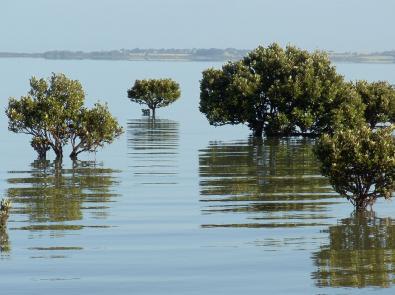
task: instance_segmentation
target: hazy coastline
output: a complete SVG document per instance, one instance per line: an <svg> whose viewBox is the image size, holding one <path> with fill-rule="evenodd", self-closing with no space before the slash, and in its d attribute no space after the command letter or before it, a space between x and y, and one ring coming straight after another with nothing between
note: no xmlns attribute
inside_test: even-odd
<svg viewBox="0 0 395 295"><path fill-rule="evenodd" d="M88 52L82 51L53 50L40 53L1 52L0 53L0 58L37 58L53 60L119 60L142 61L218 61L218 62L231 60L232 61L240 59L250 51L246 49L236 49L232 48L222 49L213 48L207 49L142 49L136 48L134 49L126 49L103 51L92 51ZM390 64L395 63L395 50L389 51L369 53L348 52L340 53L328 51L328 55L333 62L356 63L385 63Z"/></svg>

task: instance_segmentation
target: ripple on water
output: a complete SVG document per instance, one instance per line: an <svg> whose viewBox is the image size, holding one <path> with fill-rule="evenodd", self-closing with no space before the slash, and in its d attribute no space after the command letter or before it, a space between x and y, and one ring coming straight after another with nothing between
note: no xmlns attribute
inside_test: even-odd
<svg viewBox="0 0 395 295"><path fill-rule="evenodd" d="M157 185L173 185L178 183L178 178L179 172L178 163L179 123L175 121L164 119L157 119L145 118L143 119L137 119L128 121L127 130L128 140L129 156L133 161L131 166L134 178L134 183L148 186Z"/></svg>
<svg viewBox="0 0 395 295"><path fill-rule="evenodd" d="M287 139L270 139L260 140L252 139L224 142L211 142L207 147L199 151L200 199L202 206L201 211L207 222L201 225L202 228L275 228L279 229L324 226L331 224L332 219L330 206L339 202L325 178L319 174L319 165L312 151L314 141L310 139L291 138ZM290 245L289 240L282 240L269 241L257 241L253 244L260 246L272 246L276 244ZM297 237L290 237L294 244L302 244L301 240Z"/></svg>
<svg viewBox="0 0 395 295"><path fill-rule="evenodd" d="M313 253L312 257L316 270L312 273L312 277L318 287L355 287L359 288L368 287L391 287L395 282L395 220L389 217L383 218L376 217L375 212L371 211L370 212L354 213L349 217L341 220L335 225L329 227L325 232L329 237L328 241L319 248L319 250Z"/></svg>
<svg viewBox="0 0 395 295"><path fill-rule="evenodd" d="M75 162L71 168L65 168L57 162L43 161L34 161L30 170L18 171L9 171L7 181L9 185L7 195L12 201L13 205L12 214L7 228L0 232L1 252L11 251L11 245L8 238L8 231L29 231L34 238L44 241L45 245L37 247L30 247L29 250L37 251L46 250L84 250L80 245L66 246L55 246L47 245L55 242L45 237L56 238L75 234L83 229L104 229L112 227L105 222L109 206L103 204L113 202L118 194L113 191L118 182L116 175L119 171L102 167L100 163L79 161Z"/></svg>

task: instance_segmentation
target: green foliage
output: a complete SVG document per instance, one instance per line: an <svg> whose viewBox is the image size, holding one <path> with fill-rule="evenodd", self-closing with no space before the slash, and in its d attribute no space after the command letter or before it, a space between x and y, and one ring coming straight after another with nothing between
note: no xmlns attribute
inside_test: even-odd
<svg viewBox="0 0 395 295"><path fill-rule="evenodd" d="M254 105L255 96L258 91L260 83L260 77L250 72L248 68L241 62L229 62L223 66L221 70L211 68L203 72L203 78L201 82L201 96L200 111L206 114L210 124L214 125L235 124L244 123L247 121L254 122L256 115Z"/></svg>
<svg viewBox="0 0 395 295"><path fill-rule="evenodd" d="M153 117L155 117L155 108L165 107L177 100L181 96L179 84L171 79L146 79L144 80L136 80L132 88L128 89L128 98L133 102L141 104L145 104L151 109L153 113Z"/></svg>
<svg viewBox="0 0 395 295"><path fill-rule="evenodd" d="M395 140L392 134L394 130L394 126L381 129L375 131L371 129L366 125L354 129L340 130L333 135L326 134L322 136L315 149L315 152L322 164L321 168L322 174L329 177L329 180L336 192L345 197L359 210L363 209L372 204L379 197L391 198L393 192L395 188Z"/></svg>
<svg viewBox="0 0 395 295"><path fill-rule="evenodd" d="M11 201L8 199L2 199L0 203L0 214L8 214L9 211L11 207Z"/></svg>
<svg viewBox="0 0 395 295"><path fill-rule="evenodd" d="M370 83L364 80L355 82L355 88L359 95L360 95L363 102L366 106L366 110L364 111L366 121L369 123L371 128L375 128L378 123L385 123L389 122L394 123L395 121L395 89L392 85L387 82L383 81L374 82Z"/></svg>
<svg viewBox="0 0 395 295"><path fill-rule="evenodd" d="M8 129L13 132L18 133L24 133L39 137L43 136L45 124L45 117L43 113L39 111L40 106L38 101L29 96L19 98L21 99L19 100L12 98L9 99L8 106L6 110L6 114L9 120Z"/></svg>
<svg viewBox="0 0 395 295"><path fill-rule="evenodd" d="M334 126L341 125L344 117L339 115L346 109L354 110L347 119L347 125L357 125L362 119L362 114L364 107L359 96L353 89L352 85L345 83L343 77L339 75L331 64L327 55L321 52L310 53L292 46L288 46L284 49L275 43L267 47L260 47L249 53L242 61L226 63L221 69L209 69L203 72L200 88L200 111L205 114L211 125L237 124L242 123L247 124L257 136L261 136L264 130L266 135L278 136L297 135L318 135L324 132L333 132Z"/></svg>
<svg viewBox="0 0 395 295"><path fill-rule="evenodd" d="M31 141L31 145L38 155L38 158L44 159L46 156L47 151L51 150L50 149L50 145L48 139L47 139L44 137L40 137L34 136Z"/></svg>
<svg viewBox="0 0 395 295"><path fill-rule="evenodd" d="M103 105L97 102L92 109L87 109L85 108L80 111L78 119L76 120L71 128L71 134L70 139L72 146L72 152L70 156L71 158L75 158L83 151L94 152L99 148L103 147L105 143L111 143L124 132L115 118L109 112L107 104Z"/></svg>
<svg viewBox="0 0 395 295"><path fill-rule="evenodd" d="M76 126L89 124L96 125L88 128L97 128L99 123L93 123L91 119L84 115L88 110L84 106L85 95L82 86L79 81L69 79L63 74L53 74L48 80L32 77L30 81L30 90L27 95L20 98L21 99L10 98L6 112L9 122L9 130L16 133L23 133L34 136L31 141L31 146L37 151L39 158L45 158L47 151L51 148L55 153L57 158L63 158L63 147L68 143L71 138L75 141ZM106 142L111 142L109 136L117 137L119 134L119 126L113 127L118 124L111 116L106 108L96 106L92 111L97 113L97 109L100 108L101 116L96 117L101 124L108 123L110 126L101 125L103 132L93 132L94 136L89 136L89 140L79 132L83 145L88 141L93 143L89 143L89 149L84 146L83 150L92 151ZM109 132L108 128L113 130L113 133ZM100 134L104 137L99 138ZM82 122L89 120L89 122Z"/></svg>

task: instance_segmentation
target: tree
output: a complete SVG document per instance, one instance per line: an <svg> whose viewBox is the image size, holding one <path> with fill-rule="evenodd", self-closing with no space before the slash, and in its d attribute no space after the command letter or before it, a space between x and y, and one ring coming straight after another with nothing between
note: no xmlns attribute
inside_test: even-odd
<svg viewBox="0 0 395 295"><path fill-rule="evenodd" d="M50 149L49 141L44 137L42 137L34 136L31 141L31 145L38 155L38 159L46 159L46 154Z"/></svg>
<svg viewBox="0 0 395 295"><path fill-rule="evenodd" d="M366 121L367 121L372 129L376 127L378 123L389 123L387 122L395 123L395 89L392 85L387 82L383 81L374 82L370 83L366 81L362 80L355 83L355 88L359 95L360 95L363 102L366 106L365 112L364 112Z"/></svg>
<svg viewBox="0 0 395 295"><path fill-rule="evenodd" d="M132 88L128 89L128 98L133 102L141 104L146 104L152 112L152 117L155 118L155 112L156 108L165 107L177 100L180 96L180 91L179 84L171 79L146 79L144 80L136 80Z"/></svg>
<svg viewBox="0 0 395 295"><path fill-rule="evenodd" d="M48 80L32 77L30 81L30 90L27 95L18 100L13 98L10 99L6 113L9 119L9 130L18 133L24 133L34 136L31 144L38 153L40 158L44 158L49 146L52 148L59 160L63 157L63 148L69 138L69 125L76 119L85 99L85 94L79 81L69 79L63 74L53 74Z"/></svg>
<svg viewBox="0 0 395 295"><path fill-rule="evenodd" d="M112 118L107 108L97 104L91 111L84 107L85 94L80 81L68 79L64 74L53 74L48 80L32 77L30 80L30 90L26 96L22 96L19 100L14 98L10 98L6 112L8 119L8 127L10 131L17 133L24 133L32 136L31 145L36 151L40 159L45 159L47 152L51 147L55 154L57 159L62 159L63 155L63 148L69 141L72 137L74 144L78 137L80 140L77 147L73 145L73 151L77 153L84 151L93 151L107 142L111 142L122 132L116 120ZM88 135L82 132L81 128L93 133ZM99 121L94 122L94 118ZM99 125L102 130L99 131ZM75 157L75 153L71 154Z"/></svg>
<svg viewBox="0 0 395 295"><path fill-rule="evenodd" d="M6 114L9 120L8 125L9 130L16 133L25 133L33 136L31 143L32 146L38 154L39 158L45 158L49 147L45 126L45 116L40 110L40 105L38 101L29 96L25 96L17 100L13 98L9 99L8 107L6 110Z"/></svg>
<svg viewBox="0 0 395 295"><path fill-rule="evenodd" d="M87 109L85 108L81 110L77 119L70 128L71 132L70 139L72 147L72 151L70 155L71 159L76 159L80 153L85 151L90 152L95 152L99 147L103 147L105 143L111 143L124 132L123 130L119 125L116 119L109 112L107 104L103 105L97 102L92 109Z"/></svg>
<svg viewBox="0 0 395 295"><path fill-rule="evenodd" d="M345 197L359 210L365 209L368 205L372 205L378 197L391 198L395 187L395 140L392 133L395 129L394 124L393 126L377 130L372 130L366 124L356 129L351 129L339 130L333 135L324 134L315 147L315 152L322 164L321 171L324 176L328 176L330 182L334 188L341 196Z"/></svg>
<svg viewBox="0 0 395 295"><path fill-rule="evenodd" d="M335 67L331 65L328 56L324 53L318 51L311 53L289 45L284 49L275 43L267 47L259 47L251 52L240 61L227 63L220 69L209 69L203 72L200 88L200 111L205 114L211 124L217 126L227 124L247 124L253 131L255 136L262 136L263 131L267 135L276 136L299 135L318 135L324 132L332 132L336 123L342 124L343 117L339 113L348 114L347 123L353 125L361 121L364 108L360 98L350 84L346 83L341 75L337 74ZM353 111L350 113L344 112L345 108Z"/></svg>

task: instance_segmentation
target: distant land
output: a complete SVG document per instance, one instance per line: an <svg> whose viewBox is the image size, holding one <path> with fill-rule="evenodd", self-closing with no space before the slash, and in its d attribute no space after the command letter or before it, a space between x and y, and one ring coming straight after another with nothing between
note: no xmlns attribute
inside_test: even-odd
<svg viewBox="0 0 395 295"><path fill-rule="evenodd" d="M250 50L229 48L225 49L209 48L211 49L142 49L137 48L133 49L127 49L103 51L90 51L92 52L58 50L48 51L41 53L27 53L5 52L0 52L0 58L38 58L54 60L119 60L142 61L220 61L236 60L240 59L247 54ZM331 51L327 52L330 58L334 62L357 63L395 63L395 50L390 51L369 53L362 53L352 52L338 53Z"/></svg>

